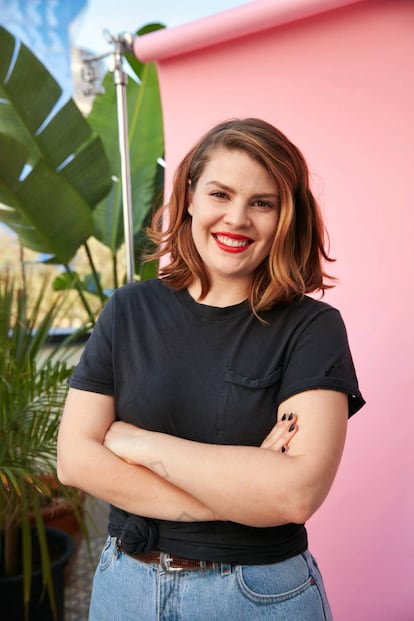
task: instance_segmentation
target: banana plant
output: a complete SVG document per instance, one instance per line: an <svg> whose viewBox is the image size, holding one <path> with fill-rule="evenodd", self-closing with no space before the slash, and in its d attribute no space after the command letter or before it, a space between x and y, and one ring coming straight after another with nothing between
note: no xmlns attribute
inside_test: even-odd
<svg viewBox="0 0 414 621"><path fill-rule="evenodd" d="M63 265L64 273L56 279L55 289L76 288L90 320L94 323L94 315L87 300L87 293L98 294L102 302L106 300L88 243L89 238L96 237L109 249L113 266L113 289L121 283L115 259L123 241L122 204L115 87L110 72L104 79L105 94L97 97L89 117L85 118L72 99L59 108L60 87L44 66L24 44L19 44L11 33L0 27L0 172L0 219L17 234L22 245L43 254L50 255L49 262ZM138 63L131 54L128 59L133 71L138 70L140 74L128 81L127 95L134 231L134 238L137 242L136 255L140 258L143 237L142 230L152 206L162 194L163 180L158 161L163 155L163 125L156 65ZM92 272L82 276L72 270L70 263L80 246L85 248ZM138 35L163 27L158 24L151 24L139 30Z"/></svg>
<svg viewBox="0 0 414 621"><path fill-rule="evenodd" d="M50 255L50 261L63 265L70 274L70 261L80 246L86 242L93 232L93 210L96 205L110 189L112 183L110 166L100 138L96 136L72 99L59 108L59 100L62 89L44 66L24 44L20 44L11 33L0 27L0 130L0 219L17 234L22 245L38 252ZM80 288L79 293L91 320L93 315Z"/></svg>

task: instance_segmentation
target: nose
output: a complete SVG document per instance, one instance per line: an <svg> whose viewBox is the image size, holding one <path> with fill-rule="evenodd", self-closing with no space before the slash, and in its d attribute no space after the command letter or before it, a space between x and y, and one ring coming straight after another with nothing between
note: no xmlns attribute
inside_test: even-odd
<svg viewBox="0 0 414 621"><path fill-rule="evenodd" d="M238 201L232 201L227 208L223 219L226 224L231 226L234 228L245 228L249 226L251 222L249 214L248 207L244 202Z"/></svg>

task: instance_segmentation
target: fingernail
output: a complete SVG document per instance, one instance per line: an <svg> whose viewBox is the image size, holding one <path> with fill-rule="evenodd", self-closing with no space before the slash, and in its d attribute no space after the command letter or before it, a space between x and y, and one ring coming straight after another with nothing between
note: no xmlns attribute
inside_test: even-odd
<svg viewBox="0 0 414 621"><path fill-rule="evenodd" d="M288 420L292 420L294 416L294 413L290 413L288 419Z"/></svg>
<svg viewBox="0 0 414 621"><path fill-rule="evenodd" d="M285 415L284 413L281 419L283 421L285 421L287 416L285 412Z"/></svg>
<svg viewBox="0 0 414 621"><path fill-rule="evenodd" d="M295 428L295 424L291 424L288 430L290 432L292 432Z"/></svg>
<svg viewBox="0 0 414 621"><path fill-rule="evenodd" d="M284 446L282 446L281 451L283 453L287 452L286 451L286 447Z"/></svg>

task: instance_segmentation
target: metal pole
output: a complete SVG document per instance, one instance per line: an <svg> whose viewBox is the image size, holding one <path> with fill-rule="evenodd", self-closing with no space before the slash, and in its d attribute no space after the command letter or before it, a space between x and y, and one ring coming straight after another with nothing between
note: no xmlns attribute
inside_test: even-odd
<svg viewBox="0 0 414 621"><path fill-rule="evenodd" d="M134 282L135 267L133 233L133 225L129 150L127 104L126 97L127 74L123 71L123 53L132 48L132 35L121 34L111 38L115 48L113 55L113 64L114 82L116 87L118 120L118 133L120 156L123 212L124 232L126 267L126 278L127 282Z"/></svg>
<svg viewBox="0 0 414 621"><path fill-rule="evenodd" d="M110 57L110 69L114 74L114 81L116 89L117 102L118 136L120 156L123 218L126 265L126 282L134 282L135 267L133 235L133 226L129 148L127 104L126 97L127 74L123 71L123 54L128 51L132 51L133 37L130 33L122 33L118 35L111 35L107 29L103 33L108 43L113 44L114 52L83 60L87 68L82 72L84 80L92 86L84 94L97 94L101 93L100 89L96 88L95 83L97 79L92 63L106 57Z"/></svg>

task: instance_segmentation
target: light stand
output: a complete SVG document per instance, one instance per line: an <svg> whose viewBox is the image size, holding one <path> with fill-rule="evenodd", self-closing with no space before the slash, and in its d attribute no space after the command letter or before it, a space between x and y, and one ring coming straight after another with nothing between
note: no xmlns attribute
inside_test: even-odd
<svg viewBox="0 0 414 621"><path fill-rule="evenodd" d="M105 29L104 35L108 43L113 44L113 51L109 53L96 57L85 59L86 68L82 73L83 79L91 85L85 94L97 94L101 92L95 86L97 76L91 63L109 57L110 64L109 69L114 75L114 81L116 89L117 101L118 133L121 169L122 200L126 267L126 282L133 282L135 270L133 234L133 226L130 167L128 132L128 122L126 92L127 75L123 69L123 54L132 51L133 37L130 33L122 33L118 35L112 35Z"/></svg>

